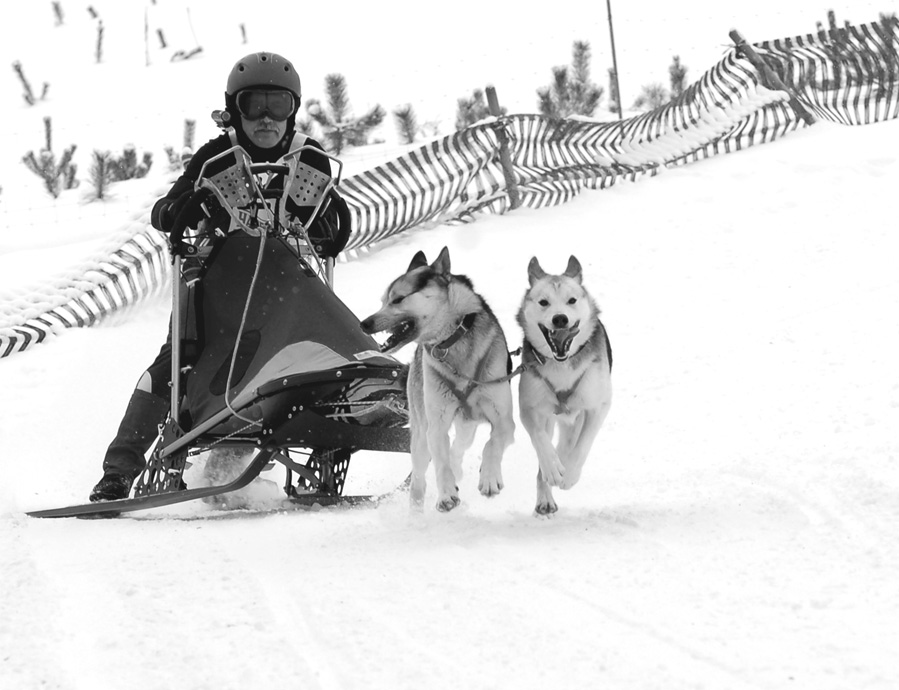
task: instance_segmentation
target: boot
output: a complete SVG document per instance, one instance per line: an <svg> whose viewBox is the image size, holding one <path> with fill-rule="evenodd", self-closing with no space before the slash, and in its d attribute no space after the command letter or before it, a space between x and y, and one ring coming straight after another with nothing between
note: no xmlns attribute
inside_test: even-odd
<svg viewBox="0 0 899 690"><path fill-rule="evenodd" d="M104 475L91 492L89 499L93 502L128 498L134 480L145 468L145 455L158 436L158 425L163 422L170 403L165 399L148 392L136 389L133 393L114 439L107 450L103 463Z"/></svg>

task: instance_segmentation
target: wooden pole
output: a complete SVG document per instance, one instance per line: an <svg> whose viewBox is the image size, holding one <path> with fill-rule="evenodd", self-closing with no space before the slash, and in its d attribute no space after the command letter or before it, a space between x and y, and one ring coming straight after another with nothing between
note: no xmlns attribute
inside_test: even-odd
<svg viewBox="0 0 899 690"><path fill-rule="evenodd" d="M611 5L611 0L606 0L607 4L608 22L609 20L611 46L613 62L613 68L616 92L617 92L617 105L619 120L623 120L622 103L622 97L620 85L616 51L615 45Z"/></svg>
<svg viewBox="0 0 899 690"><path fill-rule="evenodd" d="M789 96L789 103L794 112L809 125L814 124L816 120L813 114L804 107L791 89L787 87L777 74L770 69L752 47L745 40L737 30L732 30L729 34L735 45L738 52L744 56L755 68L758 72L764 85L768 88L787 92Z"/></svg>
<svg viewBox="0 0 899 690"><path fill-rule="evenodd" d="M514 210L520 206L521 202L515 174L513 169L509 147L509 138L501 122L497 132L500 148L500 160L506 186L510 201L510 208ZM489 111L492 116L499 118L502 114L495 88L491 85L485 88Z"/></svg>

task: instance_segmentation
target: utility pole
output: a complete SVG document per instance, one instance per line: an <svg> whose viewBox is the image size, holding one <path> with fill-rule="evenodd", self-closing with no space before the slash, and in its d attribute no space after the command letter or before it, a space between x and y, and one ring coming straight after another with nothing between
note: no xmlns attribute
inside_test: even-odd
<svg viewBox="0 0 899 690"><path fill-rule="evenodd" d="M620 86L616 52L615 45L613 24L611 6L611 0L606 0L611 42L615 87L617 94L617 103L619 120L623 120L622 107L622 96Z"/></svg>

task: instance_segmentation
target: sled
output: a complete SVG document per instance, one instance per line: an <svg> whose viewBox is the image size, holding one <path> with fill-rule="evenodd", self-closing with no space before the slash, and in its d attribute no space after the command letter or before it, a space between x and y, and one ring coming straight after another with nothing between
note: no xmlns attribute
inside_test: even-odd
<svg viewBox="0 0 899 690"><path fill-rule="evenodd" d="M285 471L284 490L289 500L301 504L376 502L377 497L342 495L352 453L360 450L409 452L409 436L404 364L380 352L376 341L362 331L358 319L333 291L333 261L346 244L351 217L336 191L342 167L339 160L314 147L302 146L288 153L279 164L254 164L239 145L207 161L196 184L197 193L175 221L169 237L173 268L171 333L172 350L171 407L130 498L30 512L32 517L57 517L113 515L215 496L245 487L265 469L280 464ZM208 487L186 488L183 475L194 455L227 449L253 457L236 479ZM213 198L231 220L229 232L211 231L203 221L190 233L184 221L201 204L208 209ZM330 176L300 160L305 152L326 158ZM287 222L286 203L289 198L308 214L306 220Z"/></svg>

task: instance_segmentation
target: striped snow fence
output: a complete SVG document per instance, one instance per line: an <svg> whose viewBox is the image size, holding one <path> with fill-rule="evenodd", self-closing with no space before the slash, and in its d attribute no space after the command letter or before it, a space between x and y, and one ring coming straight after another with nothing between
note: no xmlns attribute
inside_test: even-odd
<svg viewBox="0 0 899 690"><path fill-rule="evenodd" d="M554 120L536 115L514 115L490 120L423 146L381 166L345 179L340 188L350 207L355 231L346 249L347 258L409 229L444 223L469 222L480 213L504 213L512 207L500 159L501 143L507 140L509 158L521 205L538 208L565 203L585 189L603 189L621 180L635 181L664 169L771 141L806 125L788 103L791 94L819 118L851 125L899 118L899 21L892 17L875 23L751 45L755 52L777 76L788 91L766 87L766 78L734 49L668 105L620 122L596 122L576 119ZM66 327L91 325L110 313L137 302L168 284L169 268L164 238L148 227L111 256L86 270L82 279L62 287L45 299L32 300L11 326L0 327L0 358L22 350Z"/></svg>
<svg viewBox="0 0 899 690"><path fill-rule="evenodd" d="M522 205L535 208L565 203L585 189L603 189L623 179L633 181L664 169L775 140L807 124L788 103L792 95L818 117L843 124L871 123L899 117L899 21L895 18L819 34L754 44L754 49L788 89L773 88L748 59L733 49L670 104L620 122L595 122L573 119L559 121L536 115L510 115L462 131L407 154L383 166L346 180L343 187L353 214L356 231L347 251L362 249L421 224L470 221L477 212L504 213L511 205L500 162L500 128L510 143L511 170Z"/></svg>
<svg viewBox="0 0 899 690"><path fill-rule="evenodd" d="M755 46L757 52L794 91L799 99L819 118L846 125L866 124L899 118L899 18L885 16L881 21L760 43Z"/></svg>
<svg viewBox="0 0 899 690"><path fill-rule="evenodd" d="M153 230L135 235L110 255L85 266L80 277L53 287L51 294L30 294L7 319L10 324L0 328L0 357L5 357L41 342L67 328L91 326L110 314L135 304L145 298L158 294L169 284L170 265L165 238Z"/></svg>
<svg viewBox="0 0 899 690"><path fill-rule="evenodd" d="M538 208L566 202L585 189L603 189L622 179L634 180L644 175L654 175L665 165L678 164L770 140L798 126L785 103L789 94L764 87L750 64L732 52L675 101L646 114L620 122L597 122L573 119L557 120L537 115L512 115L492 120L431 143L382 166L345 180L341 188L353 213L355 233L347 249L365 248L420 224L470 221L479 212L503 213L511 207L500 159L500 128L506 132L513 175L522 205Z"/></svg>

